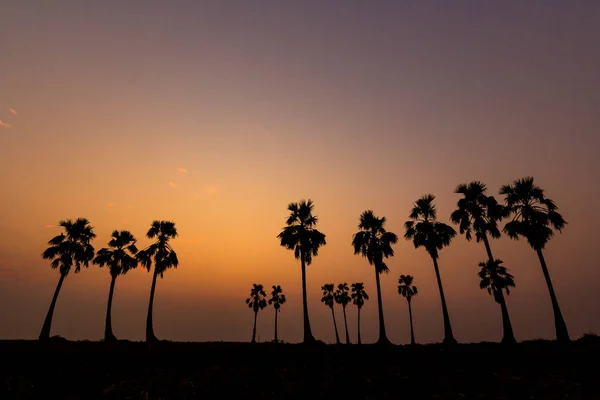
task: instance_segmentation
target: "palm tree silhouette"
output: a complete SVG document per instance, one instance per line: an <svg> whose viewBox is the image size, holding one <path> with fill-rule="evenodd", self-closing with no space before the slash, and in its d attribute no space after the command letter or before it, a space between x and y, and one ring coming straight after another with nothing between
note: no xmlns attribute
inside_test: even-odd
<svg viewBox="0 0 600 400"><path fill-rule="evenodd" d="M256 330L257 316L259 311L267 306L267 302L265 298L266 294L261 284L253 284L253 286L250 293L250 297L246 299L246 304L253 310L255 314L254 319L254 324L252 338L251 343L256 343Z"/></svg>
<svg viewBox="0 0 600 400"><path fill-rule="evenodd" d="M273 304L275 311L275 327L274 342L278 344L278 313L281 307L286 301L286 296L282 293L282 289L280 285L274 286L276 285L272 286L273 290L271 294L272 297L268 300L268 304Z"/></svg>
<svg viewBox="0 0 600 400"><path fill-rule="evenodd" d="M125 230L121 231L114 230L112 234L111 239L108 244L109 248L102 248L97 252L93 262L101 267L108 266L111 277L111 281L107 307L105 327L105 341L112 341L116 340L112 330L111 316L112 302L116 278L120 275L126 274L129 270L137 267L137 261L135 257L137 253L136 240L130 232Z"/></svg>
<svg viewBox="0 0 600 400"><path fill-rule="evenodd" d="M409 216L410 220L405 223L405 239L413 241L415 248L424 247L432 258L441 299L444 323L445 336L442 343L449 344L456 343L451 327L449 315L447 308L437 261L439 256L439 252L443 247L448 246L456 234L455 230L451 227L436 220L436 209L433 203L435 197L432 193L422 197L415 202L413 207Z"/></svg>
<svg viewBox="0 0 600 400"><path fill-rule="evenodd" d="M480 288L487 290L489 294L493 296L495 301L500 305L503 316L508 314L508 312L502 291L505 290L507 295L509 295L510 291L509 287L515 287L514 279L513 277L502 264L503 260L496 259L496 260L478 263L481 269L478 273L480 280Z"/></svg>
<svg viewBox="0 0 600 400"><path fill-rule="evenodd" d="M361 343L360 328L360 313L361 309L364 304L365 300L369 299L368 295L364 289L364 286L362 282L357 283L352 283L351 288L352 293L351 294L352 302L357 306L358 312L358 335L357 342L360 346Z"/></svg>
<svg viewBox="0 0 600 400"><path fill-rule="evenodd" d="M455 193L464 195L457 203L457 208L451 215L451 221L455 224L459 225L460 233L465 234L465 238L470 242L474 231L477 243L482 241L485 246L489 262L493 264L494 260L488 237L496 238L500 238L501 234L497 223L510 215L510 208L500 205L493 196L487 196L487 186L483 183L478 181L474 181L468 184L461 184L455 189ZM501 303L503 327L503 343L516 343L511 323L502 291L498 292L498 301Z"/></svg>
<svg viewBox="0 0 600 400"><path fill-rule="evenodd" d="M96 236L87 219L83 218L79 218L73 222L70 218L59 222L59 226L64 228L64 232L48 241L49 246L42 254L42 259L52 260L51 265L51 269L59 269L60 273L60 277L48 312L39 337L40 341L49 339L53 314L57 299L64 280L74 265L75 268L74 273L79 273L82 265L87 268L94 255L94 248L90 243Z"/></svg>
<svg viewBox="0 0 600 400"><path fill-rule="evenodd" d="M154 262L154 269L148 309L146 328L146 342L157 341L153 328L153 306L157 276L163 277L164 272L170 268L178 266L178 259L176 254L169 244L170 240L176 238L178 235L174 222L168 221L162 221L154 220L146 235L150 239L156 238L156 242L152 244L145 249L139 251L136 256L137 259L149 272Z"/></svg>
<svg viewBox="0 0 600 400"><path fill-rule="evenodd" d="M411 301L412 297L418 294L418 290L416 286L412 286L414 278L410 275L400 275L398 282L398 293L404 297L405 297L408 303L409 311L410 326L411 340L411 344L414 345L415 341L413 326L412 310L411 305Z"/></svg>
<svg viewBox="0 0 600 400"><path fill-rule="evenodd" d="M338 333L337 325L334 312L334 299L335 301L334 292L334 284L326 284L321 287L323 291L323 296L321 302L323 303L331 309L334 325L336 340L336 344L341 344Z"/></svg>
<svg viewBox="0 0 600 400"><path fill-rule="evenodd" d="M310 199L307 201L303 200L299 203L291 203L287 206L290 213L286 222L286 227L284 227L277 237L280 239L280 245L290 250L293 250L295 258L301 260L302 284L303 308L304 330L304 342L309 343L315 341L311 331L308 313L307 298L306 275L306 266L312 264L312 257L318 255L318 249L326 244L325 235L315 228L318 221L317 216L312 215L314 203Z"/></svg>
<svg viewBox="0 0 600 400"><path fill-rule="evenodd" d="M350 340L349 335L347 323L346 312L346 306L351 302L351 298L349 294L349 288L347 283L339 283L337 289L334 294L334 298L336 303L341 305L343 310L344 321L346 337L346 344L350 344Z"/></svg>
<svg viewBox="0 0 600 400"><path fill-rule="evenodd" d="M558 208L554 201L546 197L543 189L534 184L534 177L526 177L515 181L511 184L502 186L499 193L505 196L505 202L512 214L512 220L506 224L503 230L510 238L518 240L520 236L526 238L531 247L535 250L539 258L545 280L547 284L553 308L557 341L562 342L570 342L567 326L562 315L543 254L543 250L548 242L554 235L554 230L561 232L567 223L559 212Z"/></svg>
<svg viewBox="0 0 600 400"><path fill-rule="evenodd" d="M378 343L383 344L390 343L386 335L382 303L380 283L379 275L384 272L388 273L389 269L384 261L384 257L387 258L395 255L391 245L396 244L398 240L396 234L385 230L386 217L377 218L374 214L372 210L366 210L361 215L358 227L360 231L353 235L352 244L354 248L354 254L360 254L368 260L369 264L375 267L379 320L379 336Z"/></svg>

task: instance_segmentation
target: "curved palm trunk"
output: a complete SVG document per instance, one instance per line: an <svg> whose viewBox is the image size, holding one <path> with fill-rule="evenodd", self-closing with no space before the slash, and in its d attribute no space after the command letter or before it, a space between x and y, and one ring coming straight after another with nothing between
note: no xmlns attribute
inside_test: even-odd
<svg viewBox="0 0 600 400"><path fill-rule="evenodd" d="M445 336L443 342L445 344L453 344L458 343L454 337L450 322L449 314L447 308L440 275L438 266L437 259L432 257L438 285L439 290L441 299L443 315L444 323L444 328Z"/></svg>
<svg viewBox="0 0 600 400"><path fill-rule="evenodd" d="M257 316L258 312L256 311L255 310L254 324L252 338L251 343L256 343L256 339L255 341L256 335L256 330Z"/></svg>
<svg viewBox="0 0 600 400"><path fill-rule="evenodd" d="M348 331L347 321L345 309L347 307L343 306L343 312L345 328L346 338L346 344L350 344L349 332Z"/></svg>
<svg viewBox="0 0 600 400"><path fill-rule="evenodd" d="M336 344L341 344L338 333L337 325L336 321L333 307L329 307L331 308L334 325L335 332L336 338Z"/></svg>
<svg viewBox="0 0 600 400"><path fill-rule="evenodd" d="M384 319L383 311L382 306L382 301L380 285L380 281L379 274L376 267L374 268L376 275L376 282L377 296L378 304L379 326L379 338L377 343L382 344L386 344L390 343L386 335Z"/></svg>
<svg viewBox="0 0 600 400"><path fill-rule="evenodd" d="M116 276L112 276L110 287L106 316L104 340L106 341L104 342L113 341L117 340L113 333L112 329L111 316L112 302L114 291L115 284L116 280Z"/></svg>
<svg viewBox="0 0 600 400"><path fill-rule="evenodd" d="M46 340L50 338L50 332L54 309L56 304L57 298L66 275L61 273L53 298L42 328L39 338L41 340Z"/></svg>
<svg viewBox="0 0 600 400"><path fill-rule="evenodd" d="M557 341L562 342L570 342L570 339L565 321L564 321L552 283L541 249L538 249L537 252L542 268L543 272L548 288L551 299L554 315Z"/></svg>
<svg viewBox="0 0 600 400"><path fill-rule="evenodd" d="M275 309L275 324L274 341L276 343L278 343L278 309Z"/></svg>
<svg viewBox="0 0 600 400"><path fill-rule="evenodd" d="M307 297L306 274L306 267L303 253L301 255L301 261L302 283L303 307L304 332L304 337L303 342L306 343L312 342L315 340L312 334L308 314Z"/></svg>
<svg viewBox="0 0 600 400"><path fill-rule="evenodd" d="M408 301L409 313L410 325L411 343L411 345L415 345L415 339L414 335L413 324L412 311L411 302L410 298L406 301Z"/></svg>
<svg viewBox="0 0 600 400"><path fill-rule="evenodd" d="M157 276L157 271L155 266L154 270L152 283L149 303L147 319L146 328L146 342L150 342L158 340L154 334L153 325L153 305Z"/></svg>
<svg viewBox="0 0 600 400"><path fill-rule="evenodd" d="M360 313L361 309L362 308L358 307L358 319L357 317L358 322L357 327L358 325L358 333L357 342L359 345L363 343L361 342L360 329Z"/></svg>

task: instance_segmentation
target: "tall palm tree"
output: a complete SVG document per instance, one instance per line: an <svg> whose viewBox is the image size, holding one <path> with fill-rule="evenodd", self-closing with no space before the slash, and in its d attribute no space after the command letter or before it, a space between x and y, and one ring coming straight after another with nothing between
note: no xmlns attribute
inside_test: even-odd
<svg viewBox="0 0 600 400"><path fill-rule="evenodd" d="M510 209L498 203L494 197L487 195L487 186L483 183L478 181L474 181L467 184L461 184L455 189L455 193L464 195L457 203L457 208L451 215L451 221L455 224L459 225L460 233L465 235L467 242L471 240L473 231L475 233L476 241L484 243L488 257L488 261L492 264L495 260L491 250L488 236L492 238L500 238L501 234L497 223L510 215ZM516 343L510 319L508 313L502 313L503 323L503 343ZM498 295L498 299L504 311L506 306L503 294L501 290Z"/></svg>
<svg viewBox="0 0 600 400"><path fill-rule="evenodd" d="M478 263L481 269L478 273L480 280L480 288L487 290L489 294L493 296L495 301L500 305L503 318L503 321L507 320L510 324L510 320L508 317L508 311L503 293L503 289L508 296L510 293L510 287L515 287L514 278L502 264L503 260L496 259L496 260Z"/></svg>
<svg viewBox="0 0 600 400"><path fill-rule="evenodd" d="M404 297L405 297L408 303L410 324L411 344L413 345L415 344L415 340L413 327L413 323L411 303L412 297L418 294L418 290L416 286L412 286L414 278L410 275L400 275L398 282L398 293Z"/></svg>
<svg viewBox="0 0 600 400"><path fill-rule="evenodd" d="M543 254L543 250L548 242L554 235L554 230L561 232L567 223L559 212L557 206L554 201L546 197L543 189L535 185L533 176L515 180L512 184L502 186L499 193L505 196L505 203L510 208L512 215L512 220L506 224L503 230L510 238L517 240L521 237L526 238L531 247L535 250L539 258L545 280L547 284L553 308L557 340L561 342L569 342L570 340L566 324L562 315Z"/></svg>
<svg viewBox="0 0 600 400"><path fill-rule="evenodd" d="M351 286L352 293L351 294L352 302L357 306L358 312L358 324L357 322L358 329L357 342L360 346L361 343L360 328L360 315L361 309L364 304L365 300L369 299L368 293L364 290L364 286L362 282L357 283L352 283Z"/></svg>
<svg viewBox="0 0 600 400"><path fill-rule="evenodd" d="M53 314L57 299L64 280L74 265L74 272L78 274L82 265L87 268L94 255L94 248L90 243L96 236L87 219L83 218L79 218L73 222L70 218L59 222L59 226L63 228L64 232L48 241L49 246L42 254L42 259L52 260L51 265L51 269L59 269L60 277L48 312L39 337L40 340L44 340L49 339Z"/></svg>
<svg viewBox="0 0 600 400"><path fill-rule="evenodd" d="M347 323L346 312L346 306L350 303L351 299L349 292L349 288L347 283L339 283L336 291L334 294L334 298L336 303L341 305L343 310L344 321L346 337L346 344L350 344L350 340L349 335Z"/></svg>
<svg viewBox="0 0 600 400"><path fill-rule="evenodd" d="M176 268L178 265L178 259L176 254L169 244L170 240L176 238L178 235L174 222L170 221L162 221L154 220L146 235L150 239L156 239L156 241L145 249L139 251L136 256L137 259L149 272L154 264L153 276L148 309L146 328L146 341L151 342L157 340L153 328L153 306L157 276L163 277L164 272L171 267Z"/></svg>
<svg viewBox="0 0 600 400"><path fill-rule="evenodd" d="M135 257L138 251L135 244L136 240L130 232L125 230L121 231L114 230L111 236L111 240L108 243L109 248L103 248L98 251L93 262L101 267L108 266L111 277L111 281L106 315L105 330L105 341L112 341L116 340L112 330L111 316L112 302L116 278L120 275L126 274L129 270L137 267L137 261Z"/></svg>
<svg viewBox="0 0 600 400"><path fill-rule="evenodd" d="M334 325L336 340L336 344L341 344L338 333L337 325L335 317L334 308L334 284L326 284L321 287L323 291L323 296L321 302L323 303L331 309Z"/></svg>
<svg viewBox="0 0 600 400"><path fill-rule="evenodd" d="M427 194L416 201L409 216L410 220L405 223L405 239L413 241L415 248L424 247L431 257L433 261L436 276L441 299L445 334L444 343L449 344L456 343L451 326L438 265L439 252L443 247L448 246L456 234L455 230L451 227L436 220L437 212L433 202L436 197L432 194Z"/></svg>
<svg viewBox="0 0 600 400"><path fill-rule="evenodd" d="M256 343L256 327L258 311L266 307L267 303L266 298L265 300L266 295L262 284L253 284L253 286L250 293L250 297L246 299L246 304L252 309L255 314L254 319L254 324L252 338L251 343Z"/></svg>
<svg viewBox="0 0 600 400"><path fill-rule="evenodd" d="M316 229L318 220L317 216L313 215L313 203L310 199L306 201L304 200L298 203L290 203L288 206L289 215L285 226L279 234L280 245L290 250L293 250L295 258L301 260L302 285L303 307L304 333L304 342L309 343L315 341L311 331L308 313L307 298L306 271L306 266L311 264L313 256L317 256L319 248L326 244L325 235Z"/></svg>
<svg viewBox="0 0 600 400"><path fill-rule="evenodd" d="M278 344L278 313L281 307L286 301L286 296L282 293L282 289L280 285L274 286L276 285L272 286L273 290L271 294L271 298L268 300L268 304L273 304L275 311L275 327L274 342Z"/></svg>
<svg viewBox="0 0 600 400"><path fill-rule="evenodd" d="M354 248L354 254L360 254L368 260L369 264L374 266L376 282L379 318L379 336L378 343L390 343L386 335L382 303L380 283L379 275L384 272L388 273L389 269L383 259L394 255L392 245L397 243L398 239L396 234L385 230L386 217L377 218L374 214L372 210L366 210L361 215L358 227L360 231L353 235L352 245Z"/></svg>

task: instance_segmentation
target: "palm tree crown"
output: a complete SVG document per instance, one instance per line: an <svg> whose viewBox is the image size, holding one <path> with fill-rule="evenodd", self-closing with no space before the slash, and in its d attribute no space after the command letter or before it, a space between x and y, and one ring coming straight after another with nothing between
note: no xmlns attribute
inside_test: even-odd
<svg viewBox="0 0 600 400"><path fill-rule="evenodd" d="M342 307L346 307L350 302L351 298L349 294L349 288L347 283L340 283L337 288L337 289L334 294L334 299L336 303L342 305Z"/></svg>
<svg viewBox="0 0 600 400"><path fill-rule="evenodd" d="M273 304L273 306L276 310L280 309L281 305L285 303L286 302L286 298L285 294L282 293L282 289L279 284L278 286L272 285L273 290L271 293L271 297L268 301L268 305Z"/></svg>
<svg viewBox="0 0 600 400"><path fill-rule="evenodd" d="M286 222L286 226L278 236L281 246L294 251L294 255L297 260L302 258L306 265L310 265L312 261L312 257L318 255L318 249L326 244L325 235L317 230L315 227L318 221L318 217L312 214L314 204L311 199L297 203L291 203L287 206L290 214Z"/></svg>
<svg viewBox="0 0 600 400"><path fill-rule="evenodd" d="M358 308L362 308L363 304L364 306L365 300L366 300L370 299L367 293L364 289L364 284L361 282L357 283L352 283L351 288L352 294L351 292L351 297L353 304L355 304Z"/></svg>
<svg viewBox="0 0 600 400"><path fill-rule="evenodd" d="M418 291L416 286L412 285L414 280L413 276L409 275L400 275L398 282L398 293L404 297L410 302L413 296L417 295Z"/></svg>
<svg viewBox="0 0 600 400"><path fill-rule="evenodd" d="M391 245L396 244L398 240L397 234L385 230L386 217L379 218L375 216L372 210L367 210L360 215L359 226L360 231L353 235L353 239L352 244L354 248L354 254L360 254L367 259L370 265L373 265L378 273L389 272L389 269L384 261L384 258L392 257L394 253Z"/></svg>
<svg viewBox="0 0 600 400"><path fill-rule="evenodd" d="M154 221L151 226L146 235L150 239L156 239L156 242L152 244L145 249L138 252L137 257L138 260L149 272L154 261L156 273L162 278L165 271L171 267L175 268L179 265L177 255L169 245L169 241L177 237L178 235L174 222L168 221Z"/></svg>
<svg viewBox="0 0 600 400"><path fill-rule="evenodd" d="M334 284L324 284L321 289L323 290L323 296L321 300L322 303L331 308L333 308L335 299L334 296Z"/></svg>
<svg viewBox="0 0 600 400"><path fill-rule="evenodd" d="M108 244L109 248L103 248L98 251L93 261L93 263L103 267L108 264L111 276L115 277L126 273L131 269L136 268L137 264L136 255L138 250L135 244L136 240L132 234L128 231L120 231L114 230L111 236L111 239Z"/></svg>
<svg viewBox="0 0 600 400"><path fill-rule="evenodd" d="M501 303L500 293L504 290L508 296L510 293L510 287L515 287L514 278L507 270L507 268L502 265L503 261L498 259L479 263L481 269L478 273L479 278L481 279L480 284L480 289L486 289L490 295L494 296L496 302Z"/></svg>
<svg viewBox="0 0 600 400"><path fill-rule="evenodd" d="M64 228L64 233L54 237L48 243L50 246L43 252L42 257L51 261L51 269L59 269L60 273L64 275L68 274L73 266L75 266L75 273L79 272L82 265L88 267L94 256L95 251L90 242L97 236L86 218L79 218L74 221L69 219L58 222L60 227Z"/></svg>
<svg viewBox="0 0 600 400"><path fill-rule="evenodd" d="M253 284L253 286L250 293L250 297L246 299L246 303L256 314L261 309L265 308L267 304L266 298L266 292L265 292L262 284Z"/></svg>

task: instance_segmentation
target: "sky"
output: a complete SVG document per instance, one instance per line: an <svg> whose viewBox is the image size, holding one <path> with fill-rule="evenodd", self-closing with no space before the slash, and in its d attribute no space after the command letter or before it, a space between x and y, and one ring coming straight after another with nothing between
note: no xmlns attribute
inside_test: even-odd
<svg viewBox="0 0 600 400"><path fill-rule="evenodd" d="M253 284L281 285L288 298L279 316L279 338L292 343L302 339L301 274L298 261L275 238L285 224L288 203L311 198L327 243L307 269L309 313L314 336L329 343L335 340L330 310L320 302L323 283L363 282L371 298L360 313L362 342L375 342L378 332L374 269L350 247L362 211L369 209L387 218L387 229L401 236L389 265L390 273L381 277L386 328L392 343L409 343L408 306L396 289L399 274L412 274L420 293L412 302L417 342L435 342L443 340L442 311L430 256L401 237L413 202L426 193L434 193L440 221L447 223L460 195L452 193L458 184L480 179L498 199L500 186L530 175L558 205L569 225L548 244L544 254L571 337L600 331L598 247L600 146L600 3L594 0L420 1L175 1L29 2L6 0L1 4L0 44L0 304L0 338L37 339L60 274L40 257L61 219L86 217L96 231L95 249L105 246L113 229L132 231L141 249L151 243L144 235L153 220L174 220L180 236L172 242L181 264L158 280L153 318L158 338L180 341L250 341L254 315L244 302ZM458 236L440 255L439 265L455 337L462 342L501 340L501 309L478 284L478 263L487 257L483 244ZM555 337L551 303L536 254L524 240L493 240L492 249L515 277L516 286L506 300L517 340ZM75 340L102 338L110 279L107 269L92 266L66 278L55 311L51 334ZM117 279L113 307L113 330L118 338L143 341L151 275L141 267ZM258 340L273 340L274 310L269 307L258 314ZM356 342L356 307L347 309L350 338ZM344 326L338 307L338 326Z"/></svg>

